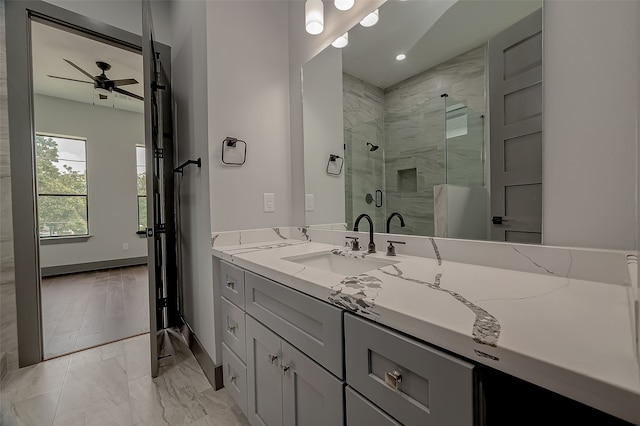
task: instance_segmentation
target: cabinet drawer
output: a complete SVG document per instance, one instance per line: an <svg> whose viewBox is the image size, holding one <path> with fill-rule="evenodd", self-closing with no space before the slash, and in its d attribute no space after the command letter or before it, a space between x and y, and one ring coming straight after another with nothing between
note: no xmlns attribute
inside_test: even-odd
<svg viewBox="0 0 640 426"><path fill-rule="evenodd" d="M347 386L346 391L346 400L347 426L363 426L367 425L386 426L402 426L376 406L356 392L350 387Z"/></svg>
<svg viewBox="0 0 640 426"><path fill-rule="evenodd" d="M247 370L245 365L224 342L222 346L223 376L225 386L245 415L247 414Z"/></svg>
<svg viewBox="0 0 640 426"><path fill-rule="evenodd" d="M222 261L221 264L221 280L222 295L238 306L244 309L245 276L244 270L226 262Z"/></svg>
<svg viewBox="0 0 640 426"><path fill-rule="evenodd" d="M246 311L293 345L340 378L344 378L343 365L342 311L336 307L254 274L246 271Z"/></svg>
<svg viewBox="0 0 640 426"><path fill-rule="evenodd" d="M473 425L474 391L474 378L473 365L424 344L352 315L345 315L346 376L348 384L392 416L405 425L435 425L439 426L452 425L458 426Z"/></svg>
<svg viewBox="0 0 640 426"><path fill-rule="evenodd" d="M236 354L243 362L246 362L246 343L245 339L246 331L245 314L241 309L231 303L226 298L221 298L222 314L222 325L223 329L222 334L222 339Z"/></svg>

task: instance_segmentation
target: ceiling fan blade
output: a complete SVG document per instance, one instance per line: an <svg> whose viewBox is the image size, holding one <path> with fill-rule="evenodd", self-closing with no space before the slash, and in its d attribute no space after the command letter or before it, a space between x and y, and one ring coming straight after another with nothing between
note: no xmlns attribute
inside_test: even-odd
<svg viewBox="0 0 640 426"><path fill-rule="evenodd" d="M116 80L111 80L111 82L115 87L120 86L133 84L137 84L138 82L137 80L133 79L120 79Z"/></svg>
<svg viewBox="0 0 640 426"><path fill-rule="evenodd" d="M66 62L81 72L92 80L96 80L96 78L78 66L72 62L66 59L62 59Z"/></svg>
<svg viewBox="0 0 640 426"><path fill-rule="evenodd" d="M48 77L65 80L77 82L89 84L94 84L93 81L89 82L90 81L86 81L74 79L62 77L50 75L47 75Z"/></svg>
<svg viewBox="0 0 640 426"><path fill-rule="evenodd" d="M113 91L116 92L120 93L125 95L139 100L143 100L143 97L140 96L127 91L116 87L117 88L113 88Z"/></svg>

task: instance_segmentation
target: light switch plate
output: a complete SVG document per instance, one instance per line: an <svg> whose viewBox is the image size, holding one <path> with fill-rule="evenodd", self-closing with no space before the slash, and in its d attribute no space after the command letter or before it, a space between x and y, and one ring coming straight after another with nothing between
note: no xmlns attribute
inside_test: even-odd
<svg viewBox="0 0 640 426"><path fill-rule="evenodd" d="M305 211L310 212L314 211L314 194L305 194Z"/></svg>
<svg viewBox="0 0 640 426"><path fill-rule="evenodd" d="M264 193L263 196L264 212L275 212L275 194L273 193Z"/></svg>

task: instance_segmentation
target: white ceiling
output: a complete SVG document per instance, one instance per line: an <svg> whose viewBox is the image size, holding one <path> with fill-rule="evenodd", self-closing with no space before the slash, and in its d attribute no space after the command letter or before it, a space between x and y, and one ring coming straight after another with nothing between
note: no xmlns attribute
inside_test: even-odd
<svg viewBox="0 0 640 426"><path fill-rule="evenodd" d="M384 89L481 45L500 32L542 6L542 0L419 0L397 1L389 0L379 10L379 22L372 27L365 28L358 24L349 31L349 43L343 50L343 68L345 72ZM400 53L405 53L408 57L403 61L396 61L395 56Z"/></svg>
<svg viewBox="0 0 640 426"><path fill-rule="evenodd" d="M100 100L93 85L51 78L46 75L52 75L80 80L89 81L86 76L63 60L68 59L92 75L99 75L102 71L95 65L96 61L108 62L112 68L104 74L111 79L135 78L139 84L125 85L120 88L143 97L143 67L141 54L135 53L36 22L32 22L32 48L34 93L46 95L104 107L133 111L142 113L144 109L144 102L115 92L110 94L106 100Z"/></svg>

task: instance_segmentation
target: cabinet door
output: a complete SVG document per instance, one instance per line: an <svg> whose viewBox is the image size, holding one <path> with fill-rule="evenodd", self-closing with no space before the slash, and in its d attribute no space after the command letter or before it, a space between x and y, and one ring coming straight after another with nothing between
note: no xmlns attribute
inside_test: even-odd
<svg viewBox="0 0 640 426"><path fill-rule="evenodd" d="M283 422L282 401L282 371L280 367L282 354L280 338L272 332L252 318L247 315L246 320L247 352L248 405L248 419L253 426L281 426Z"/></svg>
<svg viewBox="0 0 640 426"><path fill-rule="evenodd" d="M283 396L284 426L323 426L330 425L335 426L344 424L343 409L343 383L319 365L285 341L282 341L282 362L281 367L283 374Z"/></svg>

